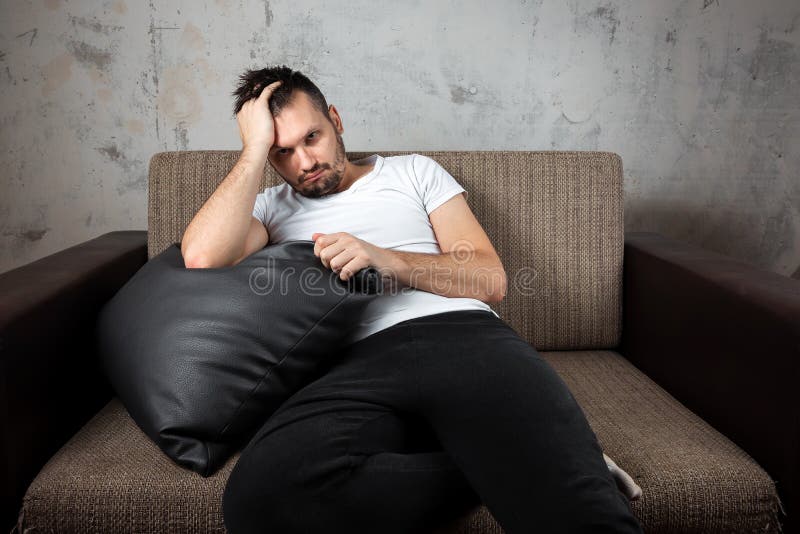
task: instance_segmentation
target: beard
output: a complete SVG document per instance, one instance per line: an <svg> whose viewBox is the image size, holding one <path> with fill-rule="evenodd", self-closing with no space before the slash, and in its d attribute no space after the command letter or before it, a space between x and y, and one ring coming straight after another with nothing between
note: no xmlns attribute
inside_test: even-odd
<svg viewBox="0 0 800 534"><path fill-rule="evenodd" d="M346 154L344 143L341 135L337 133L336 136L337 143L335 159L333 166L327 164L319 165L323 173L328 169L331 169L327 176L321 176L304 188L302 182L298 185L301 187L293 187L298 193L309 198L318 198L333 193L340 184L345 170ZM320 169L310 171L308 174L313 174L319 171Z"/></svg>

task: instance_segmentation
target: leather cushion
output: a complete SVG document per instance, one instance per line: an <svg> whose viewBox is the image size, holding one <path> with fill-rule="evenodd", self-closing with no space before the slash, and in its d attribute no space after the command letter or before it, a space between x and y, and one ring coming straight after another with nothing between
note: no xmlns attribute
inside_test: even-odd
<svg viewBox="0 0 800 534"><path fill-rule="evenodd" d="M97 333L98 353L114 390L140 428L174 461L204 476L211 476L234 451L295 391L323 373L343 342L348 330L371 298L382 291L380 274L373 268L362 269L345 283L313 254L313 241L302 240L267 246L233 266L222 268L185 268L179 244L174 244L146 263L101 310Z"/></svg>

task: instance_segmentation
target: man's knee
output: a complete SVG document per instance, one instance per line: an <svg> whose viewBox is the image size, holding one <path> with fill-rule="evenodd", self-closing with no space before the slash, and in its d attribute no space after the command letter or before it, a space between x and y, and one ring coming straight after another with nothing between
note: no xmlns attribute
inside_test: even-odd
<svg viewBox="0 0 800 534"><path fill-rule="evenodd" d="M233 469L224 489L222 505L224 522L229 533L234 534L252 532L285 532L320 529L324 531L324 525L317 524L327 512L323 506L346 477L349 471L348 458L337 455L332 448L321 445L324 440L321 436L294 433L294 446L287 446L287 440L268 437L245 449ZM316 439L317 446L311 445Z"/></svg>
<svg viewBox="0 0 800 534"><path fill-rule="evenodd" d="M252 532L262 532L272 525L272 521L276 520L275 507L275 502L280 490L278 477L265 476L263 469L244 468L241 459L236 465L227 481L223 494L222 503L223 520L228 534L242 534Z"/></svg>

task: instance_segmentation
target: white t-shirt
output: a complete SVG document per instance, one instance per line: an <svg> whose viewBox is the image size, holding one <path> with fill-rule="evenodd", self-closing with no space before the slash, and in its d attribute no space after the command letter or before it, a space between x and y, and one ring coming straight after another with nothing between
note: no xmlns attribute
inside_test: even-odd
<svg viewBox="0 0 800 534"><path fill-rule="evenodd" d="M455 195L466 192L448 172L432 158L417 154L387 157L376 154L353 163L374 163L373 169L356 181L346 190L316 198L309 198L299 194L287 183L268 188L256 197L253 214L268 229L270 245L292 240L311 240L314 232L327 233L345 232L379 247L400 251L441 254L429 217L431 212ZM367 306L361 318L349 332L345 342L352 343L404 320L455 310L484 310L499 316L487 303L473 298L448 297L406 286L375 297Z"/></svg>

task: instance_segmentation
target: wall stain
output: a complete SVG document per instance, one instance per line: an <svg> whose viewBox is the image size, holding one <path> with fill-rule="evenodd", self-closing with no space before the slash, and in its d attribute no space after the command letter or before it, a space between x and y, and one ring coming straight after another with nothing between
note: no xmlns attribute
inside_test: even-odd
<svg viewBox="0 0 800 534"><path fill-rule="evenodd" d="M73 26L78 26L87 29L96 33L101 33L105 35L110 35L111 32L115 32L123 30L124 26L105 25L96 20L89 20L83 17L80 17L69 15L69 20Z"/></svg>
<svg viewBox="0 0 800 534"><path fill-rule="evenodd" d="M118 161L122 158L122 154L119 151L116 145L113 144L105 147L100 147L96 148L97 151L105 155L114 162Z"/></svg>
<svg viewBox="0 0 800 534"><path fill-rule="evenodd" d="M108 102L112 99L113 93L109 88L104 87L97 90L96 92L98 100L102 102Z"/></svg>
<svg viewBox="0 0 800 534"><path fill-rule="evenodd" d="M67 44L68 49L70 49L74 57L81 63L88 66L94 66L102 71L112 63L113 57L112 52L103 50L82 41L69 41Z"/></svg>
<svg viewBox="0 0 800 534"><path fill-rule="evenodd" d="M187 150L188 144L187 130L185 122L179 121L175 128L173 130L175 134L175 140L178 150Z"/></svg>
<svg viewBox="0 0 800 534"><path fill-rule="evenodd" d="M701 10L704 10L713 5L715 5L719 8L719 0L703 0L703 5Z"/></svg>
<svg viewBox="0 0 800 534"><path fill-rule="evenodd" d="M127 158L125 154L121 152L115 143L112 143L105 146L97 147L96 150L118 165L126 171L131 170L138 162L138 160L132 160Z"/></svg>
<svg viewBox="0 0 800 534"><path fill-rule="evenodd" d="M271 26L273 19L273 14L271 10L270 4L268 0L264 0L265 20L265 25L267 29Z"/></svg>
<svg viewBox="0 0 800 534"><path fill-rule="evenodd" d="M800 22L800 13L799 13L793 17L790 24L784 31L784 33L788 34L792 33L796 30L798 23L799 20Z"/></svg>
<svg viewBox="0 0 800 534"><path fill-rule="evenodd" d="M32 46L33 42L36 37L38 32L38 28L34 28L16 36L17 38L22 37L30 33L31 35L30 41L29 43L29 47Z"/></svg>
<svg viewBox="0 0 800 534"><path fill-rule="evenodd" d="M6 56L5 52L0 51L0 61L4 61Z"/></svg>
<svg viewBox="0 0 800 534"><path fill-rule="evenodd" d="M152 78L154 86L154 94L159 95L159 74L160 64L159 46L156 45L156 34L154 22L154 15L155 9L153 4L153 0L150 0L149 4L150 14L150 24L148 32L150 36L150 43L152 62ZM154 119L155 123L156 140L160 142L160 129L158 113L158 109L156 106L156 111ZM161 45L161 35L159 31L158 35L159 43Z"/></svg>
<svg viewBox="0 0 800 534"><path fill-rule="evenodd" d="M132 178L125 178L124 180L117 184L116 190L119 195L122 195L128 192L133 191L142 192L146 191L147 177L147 172L141 171Z"/></svg>
<svg viewBox="0 0 800 534"><path fill-rule="evenodd" d="M759 40L754 52L747 54L741 54L736 61L745 68L749 75L748 84L744 87L743 101L748 106L763 107L768 104L771 109L795 109L797 105L796 93L792 90L800 81L800 70L791 67L800 63L800 55L795 45L787 41L771 38L768 28L762 27L759 36Z"/></svg>
<svg viewBox="0 0 800 534"><path fill-rule="evenodd" d="M47 96L65 84L71 77L71 68L74 61L71 55L65 52L61 54L42 66L42 71L45 82L42 88L42 95Z"/></svg>
<svg viewBox="0 0 800 534"><path fill-rule="evenodd" d="M143 134L145 129L143 121L136 119L129 119L125 124L126 130L134 134Z"/></svg>
<svg viewBox="0 0 800 534"><path fill-rule="evenodd" d="M116 144L112 142L104 146L96 147L95 150L102 154L125 171L123 177L116 185L116 192L121 195L131 191L144 191L146 188L146 182L147 174L141 170L144 166L141 160L128 158L123 152L121 152Z"/></svg>
<svg viewBox="0 0 800 534"><path fill-rule="evenodd" d="M111 6L112 11L116 13L117 14L122 14L126 13L128 9L127 6L124 1L120 0L116 0L118 1L113 2Z"/></svg>
<svg viewBox="0 0 800 534"><path fill-rule="evenodd" d="M450 85L450 99L453 103L460 104L464 104L468 99L472 99L473 96L477 93L477 89L473 87L469 89L456 85Z"/></svg>
<svg viewBox="0 0 800 534"><path fill-rule="evenodd" d="M171 118L192 123L199 119L202 114L202 101L195 87L196 83L194 79L194 69L186 65L181 65L165 69L161 91L158 96L158 109Z"/></svg>
<svg viewBox="0 0 800 534"><path fill-rule="evenodd" d="M220 82L219 74L214 70L205 58L199 58L192 62L191 66L197 76L199 76L201 82L206 85L210 85L212 83L216 83Z"/></svg>
<svg viewBox="0 0 800 534"><path fill-rule="evenodd" d="M590 113L588 117L586 119L582 120L573 120L568 117L562 109L561 114L562 118L571 124L581 124L586 122L591 119L592 113Z"/></svg>
<svg viewBox="0 0 800 534"><path fill-rule="evenodd" d="M186 24L181 36L179 43L184 47L194 51L200 51L205 48L206 44L201 30L190 22Z"/></svg>
<svg viewBox="0 0 800 534"><path fill-rule="evenodd" d="M46 227L41 229L18 230L12 231L4 231L3 234L4 236L11 237L24 240L31 242L35 242L41 240L45 235L51 228Z"/></svg>
<svg viewBox="0 0 800 534"><path fill-rule="evenodd" d="M617 30L620 24L620 20L617 14L617 8L614 6L609 5L605 6L599 6L593 11L589 13L589 16L599 21L606 29L609 34L609 44L613 44Z"/></svg>

